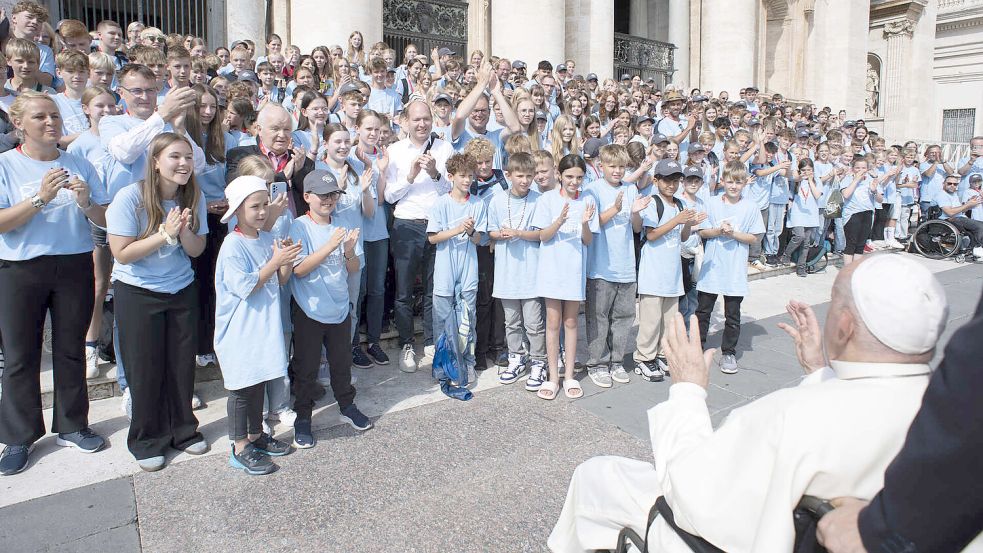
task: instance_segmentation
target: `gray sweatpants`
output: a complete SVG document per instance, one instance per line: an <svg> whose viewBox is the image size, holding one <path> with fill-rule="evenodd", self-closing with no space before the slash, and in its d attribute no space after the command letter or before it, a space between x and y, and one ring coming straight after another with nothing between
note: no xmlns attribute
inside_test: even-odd
<svg viewBox="0 0 983 553"><path fill-rule="evenodd" d="M535 359L545 361L545 323L543 306L539 298L531 298L529 299L501 299L505 321L505 334L509 353L515 353Z"/></svg>
<svg viewBox="0 0 983 553"><path fill-rule="evenodd" d="M588 352L588 366L608 366L612 363L622 364L626 351L627 341L635 317L636 283L619 283L609 282L602 279L588 279L586 285L586 328Z"/></svg>

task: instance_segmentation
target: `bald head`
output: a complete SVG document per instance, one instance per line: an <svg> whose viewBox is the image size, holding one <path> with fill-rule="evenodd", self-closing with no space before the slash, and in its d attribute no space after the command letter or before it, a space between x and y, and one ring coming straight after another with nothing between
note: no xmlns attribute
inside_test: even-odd
<svg viewBox="0 0 983 553"><path fill-rule="evenodd" d="M290 145L290 138L292 127L290 116L286 109L277 104L268 104L258 113L257 122L259 129L259 138L261 143L277 155L285 153Z"/></svg>

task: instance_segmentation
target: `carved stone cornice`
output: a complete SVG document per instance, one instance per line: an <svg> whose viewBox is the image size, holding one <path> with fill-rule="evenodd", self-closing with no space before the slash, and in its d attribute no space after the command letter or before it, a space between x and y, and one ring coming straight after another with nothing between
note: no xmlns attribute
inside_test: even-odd
<svg viewBox="0 0 983 553"><path fill-rule="evenodd" d="M904 36L911 37L914 31L915 23L913 20L906 18L886 22L883 31L885 40L895 37Z"/></svg>

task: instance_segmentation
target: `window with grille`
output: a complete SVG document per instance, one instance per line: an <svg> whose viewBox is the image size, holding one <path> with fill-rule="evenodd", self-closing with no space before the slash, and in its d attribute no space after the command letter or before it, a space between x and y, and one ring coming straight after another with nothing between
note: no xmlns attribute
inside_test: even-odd
<svg viewBox="0 0 983 553"><path fill-rule="evenodd" d="M964 143L970 141L973 136L975 125L975 108L968 108L966 109L955 109L943 110L942 133L942 142L948 142Z"/></svg>

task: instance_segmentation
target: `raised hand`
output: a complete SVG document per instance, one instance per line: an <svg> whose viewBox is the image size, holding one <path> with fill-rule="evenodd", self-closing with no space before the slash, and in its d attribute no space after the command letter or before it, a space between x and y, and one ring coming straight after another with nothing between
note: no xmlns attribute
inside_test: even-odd
<svg viewBox="0 0 983 553"><path fill-rule="evenodd" d="M38 194L45 203L52 201L61 189L67 186L69 182L69 174L64 168L58 167L47 170L42 179Z"/></svg>
<svg viewBox="0 0 983 553"><path fill-rule="evenodd" d="M624 190L620 190L613 204L615 208L616 212L620 212L623 206Z"/></svg>
<svg viewBox="0 0 983 553"><path fill-rule="evenodd" d="M828 365L823 348L822 334L815 313L809 305L792 299L787 305L786 309L792 319L794 326L784 323L779 323L778 326L794 340L796 354L801 365L807 374L811 373Z"/></svg>
<svg viewBox="0 0 983 553"><path fill-rule="evenodd" d="M275 240L272 247L273 254L270 262L276 267L280 267L293 265L302 250L302 244L299 240L295 245L289 238L284 240Z"/></svg>
<svg viewBox="0 0 983 553"><path fill-rule="evenodd" d="M569 211L569 204L565 203L560 213L555 222L558 226L562 226L562 225L567 219Z"/></svg>
<svg viewBox="0 0 983 553"><path fill-rule="evenodd" d="M637 196L632 204L631 211L632 214L639 213L649 206L652 200L652 196Z"/></svg>
<svg viewBox="0 0 983 553"><path fill-rule="evenodd" d="M474 229L475 223L473 217L468 217L458 226L460 233L470 233Z"/></svg>
<svg viewBox="0 0 983 553"><path fill-rule="evenodd" d="M360 228L356 228L349 231L344 241L344 249L347 255L348 252L354 252L354 248L357 243L358 238L360 234Z"/></svg>
<svg viewBox="0 0 983 553"><path fill-rule="evenodd" d="M175 205L167 214L164 224L164 230L170 237L175 238L178 236L182 228L182 218L180 209Z"/></svg>
<svg viewBox="0 0 983 553"><path fill-rule="evenodd" d="M596 209L595 205L592 203L588 203L585 208L582 219L582 223L589 223L595 213Z"/></svg>
<svg viewBox="0 0 983 553"><path fill-rule="evenodd" d="M332 251L338 248L342 244L346 237L347 233L346 229L343 227L337 227L332 234L327 243L327 245Z"/></svg>
<svg viewBox="0 0 983 553"><path fill-rule="evenodd" d="M75 176L64 186L74 194L77 205L87 207L91 205L90 193L90 189L86 182Z"/></svg>

